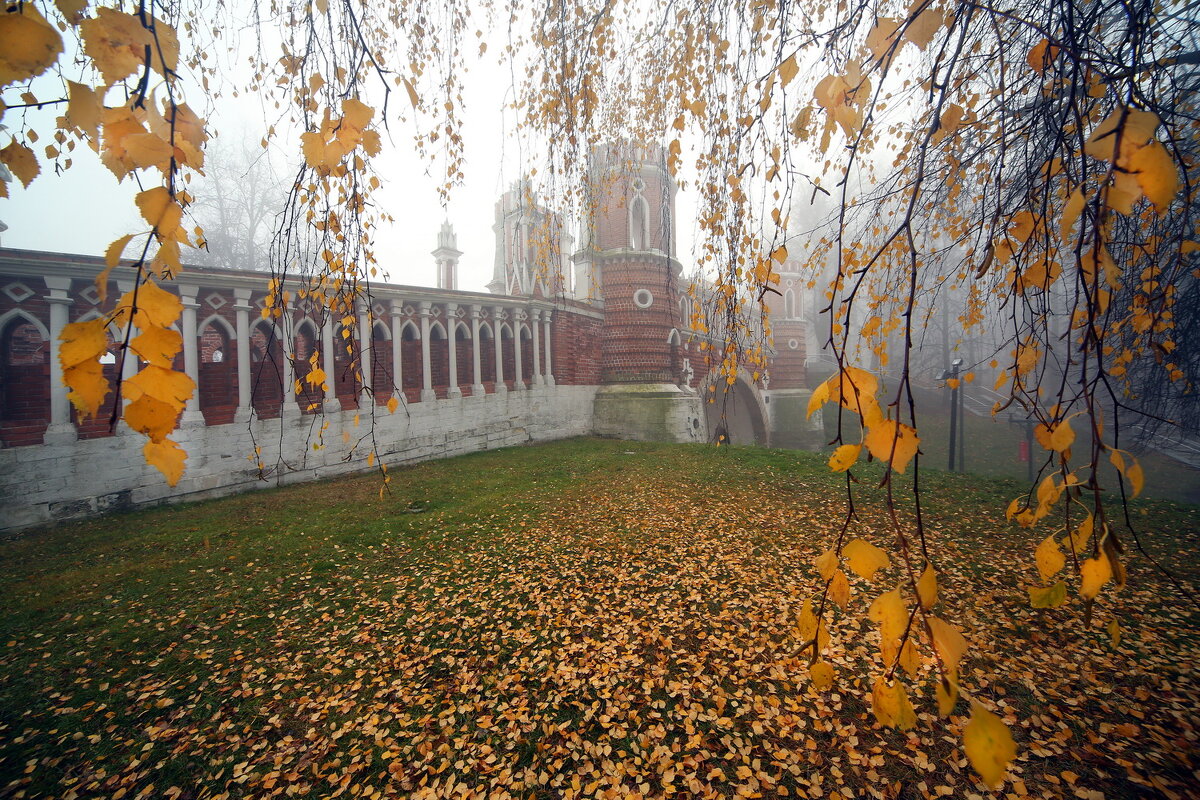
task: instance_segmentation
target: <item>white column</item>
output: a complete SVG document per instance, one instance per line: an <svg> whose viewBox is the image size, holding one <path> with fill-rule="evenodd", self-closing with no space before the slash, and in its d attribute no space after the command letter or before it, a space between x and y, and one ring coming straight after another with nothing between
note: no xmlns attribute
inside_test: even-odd
<svg viewBox="0 0 1200 800"><path fill-rule="evenodd" d="M447 394L448 398L460 398L462 394L458 384L457 363L456 328L458 323L457 310L457 304L447 303L445 307L446 315L446 323L448 339L448 345L447 349L449 366L448 375L449 384Z"/></svg>
<svg viewBox="0 0 1200 800"><path fill-rule="evenodd" d="M531 380L532 385L537 386L542 385L541 366L540 331L540 311L536 309L531 309L530 316L530 325L532 333L532 341L533 349L532 362L533 374Z"/></svg>
<svg viewBox="0 0 1200 800"><path fill-rule="evenodd" d="M321 326L321 347L322 369L326 376L322 411L325 415L342 411L336 388L336 358L335 347L341 344L335 342L334 330L335 324L333 311L326 307Z"/></svg>
<svg viewBox="0 0 1200 800"><path fill-rule="evenodd" d="M49 365L50 421L42 439L45 444L68 444L77 440L77 432L71 421L67 387L63 384L63 371L59 357L61 332L69 321L69 309L72 302L70 295L71 281L69 277L48 277L43 278L50 293L44 299L49 303L49 340L48 345Z"/></svg>
<svg viewBox="0 0 1200 800"><path fill-rule="evenodd" d="M372 311L368 303L364 302L358 304L359 336L359 365L362 377L359 395L359 409L369 408L374 401L373 394L373 375L372 352L373 337L372 322Z"/></svg>
<svg viewBox="0 0 1200 800"><path fill-rule="evenodd" d="M235 421L242 422L248 421L252 413L251 400L249 311L253 308L250 304L251 289L234 289L235 300L237 371L238 405L235 415Z"/></svg>
<svg viewBox="0 0 1200 800"><path fill-rule="evenodd" d="M554 386L555 382L552 370L552 349L551 326L551 317L553 312L549 311L543 311L544 342L545 364L544 383L549 386Z"/></svg>
<svg viewBox="0 0 1200 800"><path fill-rule="evenodd" d="M513 332L515 373L513 389L518 391L526 388L523 379L522 350L520 332L521 316L522 312L518 309L514 309L513 314Z"/></svg>
<svg viewBox="0 0 1200 800"><path fill-rule="evenodd" d="M430 350L430 303L424 300L420 305L421 333L422 350L423 384L421 395L421 402L428 402L436 399L436 395L432 387L431 361Z"/></svg>
<svg viewBox="0 0 1200 800"><path fill-rule="evenodd" d="M135 377L140 369L139 358L132 349L128 348L123 351L120 359L121 369L121 384ZM117 425L116 434L131 434L136 433L123 421L123 412L130 402L122 396L118 401L122 406L122 418ZM130 320L127 324L129 331L122 331L123 341L132 341L139 333ZM123 296L132 291L135 285L133 281L117 281L118 290Z"/></svg>
<svg viewBox="0 0 1200 800"><path fill-rule="evenodd" d="M494 306L492 312L492 329L494 340L495 360L494 380L495 386L494 391L498 394L507 393L507 387L504 380L501 326L503 311L503 306Z"/></svg>
<svg viewBox="0 0 1200 800"><path fill-rule="evenodd" d="M200 287L192 285L178 284L178 290L183 307L180 327L183 341L184 372L196 385L186 403L180 422L180 427L202 427L206 423L199 407L199 364L197 320L196 310L199 306L195 299Z"/></svg>
<svg viewBox="0 0 1200 800"><path fill-rule="evenodd" d="M293 360L294 352L294 342L291 330L293 319L291 309L285 308L283 314L278 320L275 329L280 340L280 349L282 353L282 363L280 369L282 388L282 403L280 411L281 415L292 415L299 416L301 412L297 403L295 387L295 372Z"/></svg>
<svg viewBox="0 0 1200 800"><path fill-rule="evenodd" d="M401 300L396 299L391 301L392 366L393 395L399 402L404 402L403 389L402 362L403 327L403 304Z"/></svg>
<svg viewBox="0 0 1200 800"><path fill-rule="evenodd" d="M477 305L470 305L470 315L472 323L473 378L472 391L472 396L483 396L486 390L482 382L480 343L480 319L481 307Z"/></svg>

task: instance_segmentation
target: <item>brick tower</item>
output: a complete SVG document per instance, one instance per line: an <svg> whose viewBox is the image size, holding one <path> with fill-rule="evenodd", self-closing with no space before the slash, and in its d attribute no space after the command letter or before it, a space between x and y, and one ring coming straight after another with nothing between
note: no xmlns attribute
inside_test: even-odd
<svg viewBox="0 0 1200 800"><path fill-rule="evenodd" d="M576 296L584 296L583 286L603 303L604 315L601 339L601 390L596 400L597 432L643 439L690 440L702 437L699 400L693 391L681 385L682 364L678 353L682 267L676 258L674 239L674 205L677 188L667 169L664 149L621 144L594 149L590 159L591 219L584 233L584 250L576 256Z"/></svg>

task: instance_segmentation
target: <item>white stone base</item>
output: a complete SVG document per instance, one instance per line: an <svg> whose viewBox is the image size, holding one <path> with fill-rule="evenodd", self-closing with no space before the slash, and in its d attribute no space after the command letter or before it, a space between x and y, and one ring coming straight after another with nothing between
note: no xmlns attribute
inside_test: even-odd
<svg viewBox="0 0 1200 800"><path fill-rule="evenodd" d="M701 400L695 393L673 384L622 384L602 387L595 395L595 434L617 438L650 441L693 442L704 441L706 432Z"/></svg>
<svg viewBox="0 0 1200 800"><path fill-rule="evenodd" d="M0 450L0 531L10 531L52 521L81 518L108 511L171 502L218 497L252 489L292 483L368 470L368 449L345 442L339 431L351 428L356 410L325 415L331 426L320 438L320 418L288 414L282 419L240 421L233 424L183 429L174 436L189 453L184 477L175 488L168 487L159 472L146 464L142 453L145 437L134 434ZM374 436L379 448L378 459L390 466L484 450L591 433L597 387L562 386L528 391L409 404L391 414L377 408ZM253 457L255 445L262 448L260 459L268 472L268 481L261 480ZM371 423L362 415L360 429Z"/></svg>

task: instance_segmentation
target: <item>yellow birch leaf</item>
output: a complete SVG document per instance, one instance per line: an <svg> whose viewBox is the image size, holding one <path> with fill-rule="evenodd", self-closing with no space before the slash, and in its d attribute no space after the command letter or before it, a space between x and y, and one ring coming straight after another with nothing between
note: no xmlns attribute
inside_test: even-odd
<svg viewBox="0 0 1200 800"><path fill-rule="evenodd" d="M915 429L894 420L880 419L874 421L864 437L864 442L873 456L882 461L890 461L892 468L899 473L904 473L908 464L917 453L920 441Z"/></svg>
<svg viewBox="0 0 1200 800"><path fill-rule="evenodd" d="M874 715L881 725L906 730L916 726L916 717L902 682L898 680L889 686L885 678L881 676L875 680L872 695Z"/></svg>
<svg viewBox="0 0 1200 800"><path fill-rule="evenodd" d="M77 410L82 419L89 419L97 414L110 388L109 383L98 360L82 361L63 371L63 382L70 390L67 398Z"/></svg>
<svg viewBox="0 0 1200 800"><path fill-rule="evenodd" d="M853 444L844 444L835 449L828 462L831 469L836 472L844 472L848 470L857 462L862 446Z"/></svg>
<svg viewBox="0 0 1200 800"><path fill-rule="evenodd" d="M814 688L820 691L827 691L833 688L834 680L834 670L832 665L825 661L817 661L811 665L809 670L810 678Z"/></svg>
<svg viewBox="0 0 1200 800"><path fill-rule="evenodd" d="M165 173L170 170L170 161L175 149L167 142L152 133L141 133L126 136L123 142L127 159L134 168L146 168L157 167Z"/></svg>
<svg viewBox="0 0 1200 800"><path fill-rule="evenodd" d="M879 675L874 682L872 693L872 711L879 724L885 727L896 727L900 716L899 702L892 687L888 685L885 677Z"/></svg>
<svg viewBox="0 0 1200 800"><path fill-rule="evenodd" d="M369 467L373 467L375 462L376 456L373 451L368 453L367 462Z"/></svg>
<svg viewBox="0 0 1200 800"><path fill-rule="evenodd" d="M1027 589L1030 599L1031 608L1055 608L1060 606L1066 601L1067 587L1065 581L1059 581L1049 587L1031 587Z"/></svg>
<svg viewBox="0 0 1200 800"><path fill-rule="evenodd" d="M803 603L799 616L797 631L800 638L805 641L812 639L816 635L818 626L816 617L812 609L812 599L806 598Z"/></svg>
<svg viewBox="0 0 1200 800"><path fill-rule="evenodd" d="M936 573L931 564L927 564L922 574L917 583L917 591L920 604L923 609L928 610L932 608L937 602L938 590L938 585Z"/></svg>
<svg viewBox="0 0 1200 800"><path fill-rule="evenodd" d="M899 589L895 589L881 595L874 600L868 611L868 618L880 626L881 636L881 641L890 644L902 636L907 626L908 613Z"/></svg>
<svg viewBox="0 0 1200 800"><path fill-rule="evenodd" d="M1138 180L1138 184L1159 213L1163 213L1180 190L1180 171L1175 165L1175 161L1163 145L1157 142L1152 142L1130 154L1128 166Z"/></svg>
<svg viewBox="0 0 1200 800"><path fill-rule="evenodd" d="M798 66L795 54L792 54L779 65L778 69L782 87L786 87L790 81L798 74Z"/></svg>
<svg viewBox="0 0 1200 800"><path fill-rule="evenodd" d="M926 48L936 34L945 25L945 18L941 10L935 10L931 3L922 13L912 20L904 32L904 37L922 50Z"/></svg>
<svg viewBox="0 0 1200 800"><path fill-rule="evenodd" d="M1050 44L1048 40L1044 38L1031 48L1027 56L1027 62L1032 69L1039 74L1044 74L1048 67L1054 60L1059 52L1059 48Z"/></svg>
<svg viewBox="0 0 1200 800"><path fill-rule="evenodd" d="M1076 188L1071 194L1065 205L1061 221L1060 231L1064 242L1069 241L1069 235L1086 204L1087 198L1081 188Z"/></svg>
<svg viewBox="0 0 1200 800"><path fill-rule="evenodd" d="M26 189L40 171L40 166L32 149L13 140L9 145L0 150L0 162L7 166Z"/></svg>
<svg viewBox="0 0 1200 800"><path fill-rule="evenodd" d="M347 98L342 102L343 118L343 124L361 131L369 125L375 113L373 108L354 98Z"/></svg>
<svg viewBox="0 0 1200 800"><path fill-rule="evenodd" d="M309 370L305 377L305 381L313 387L319 387L323 385L326 380L326 375L322 369L313 367Z"/></svg>
<svg viewBox="0 0 1200 800"><path fill-rule="evenodd" d="M69 323L64 326L60 334L59 361L64 370L84 362L95 361L108 349L105 320L99 318L81 322Z"/></svg>
<svg viewBox="0 0 1200 800"><path fill-rule="evenodd" d="M394 395L387 401L387 408L390 413L395 413L399 406L399 399Z"/></svg>
<svg viewBox="0 0 1200 800"><path fill-rule="evenodd" d="M935 648L942 662L947 669L957 675L958 665L968 649L968 643L959 631L952 625L936 617L928 616L927 620L932 636Z"/></svg>
<svg viewBox="0 0 1200 800"><path fill-rule="evenodd" d="M108 268L113 268L117 266L125 249L133 238L135 234L129 234L112 242L105 251L105 261Z"/></svg>
<svg viewBox="0 0 1200 800"><path fill-rule="evenodd" d="M1085 519L1070 535L1070 544L1071 548L1075 554L1079 554L1083 552L1092 533L1094 524L1092 515L1089 513Z"/></svg>
<svg viewBox="0 0 1200 800"><path fill-rule="evenodd" d="M1112 577L1112 568L1106 555L1102 552L1098 557L1086 560L1080 565L1081 583L1079 592L1082 597L1089 600L1094 599L1099 593L1101 589Z"/></svg>
<svg viewBox="0 0 1200 800"><path fill-rule="evenodd" d="M876 572L889 566L890 562L885 551L859 538L854 538L843 547L842 554L850 568L859 576L869 581L873 579Z"/></svg>
<svg viewBox="0 0 1200 800"><path fill-rule="evenodd" d="M831 379L823 382L813 391L808 402L806 418L811 418L814 412L831 399L830 394L831 389L830 382Z"/></svg>
<svg viewBox="0 0 1200 800"><path fill-rule="evenodd" d="M184 463L188 457L186 451L175 442L168 438L160 442L148 441L142 450L148 464L158 469L164 476L169 486L175 487L184 473Z"/></svg>
<svg viewBox="0 0 1200 800"><path fill-rule="evenodd" d="M182 208L171 196L169 192L165 187L159 186L139 193L134 199L144 218L161 235L167 238L176 238L182 218Z"/></svg>
<svg viewBox="0 0 1200 800"><path fill-rule="evenodd" d="M154 327L148 327L137 336L129 342L130 347L141 356L143 360L151 364L169 369L176 355L182 349L183 343L181 334L168 328Z"/></svg>
<svg viewBox="0 0 1200 800"><path fill-rule="evenodd" d="M900 665L910 677L916 677L920 670L921 665L920 656L914 640L911 636L905 643L900 653L899 660Z"/></svg>
<svg viewBox="0 0 1200 800"><path fill-rule="evenodd" d="M137 289L126 293L119 302L119 308L123 311L133 308L136 299L137 313L135 322L140 328L159 327L169 327L178 319L182 311L182 302L177 296L160 288L153 280L146 279Z"/></svg>
<svg viewBox="0 0 1200 800"><path fill-rule="evenodd" d="M144 394L176 407L176 411L181 411L195 388L195 382L187 375L161 366L150 365L145 367L132 377L122 382L122 391L126 398L134 402Z"/></svg>
<svg viewBox="0 0 1200 800"><path fill-rule="evenodd" d="M0 13L0 88L38 76L54 65L63 49L61 36L37 9L33 3L26 2L18 5L6 3L4 11Z"/></svg>
<svg viewBox="0 0 1200 800"><path fill-rule="evenodd" d="M1065 557L1059 546L1057 539L1051 534L1045 538L1035 551L1035 557L1038 570L1042 580L1047 581L1061 570L1065 565Z"/></svg>
<svg viewBox="0 0 1200 800"><path fill-rule="evenodd" d="M403 77L402 80L413 108L416 109L419 105L419 98L415 88L411 81L407 77Z"/></svg>
<svg viewBox="0 0 1200 800"><path fill-rule="evenodd" d="M1153 135L1159 124L1159 118L1151 112L1134 109L1118 108L1096 127L1085 144L1084 152L1095 159L1111 162L1116 162L1116 145L1120 128L1121 152L1122 156L1147 143Z"/></svg>
<svg viewBox="0 0 1200 800"><path fill-rule="evenodd" d="M175 428L180 412L180 407L146 394L142 394L125 407L123 419L130 428L146 436L153 442L163 442Z"/></svg>
<svg viewBox="0 0 1200 800"><path fill-rule="evenodd" d="M1109 634L1111 646L1115 648L1119 646L1122 638L1121 628L1117 620L1115 618L1110 621L1106 627L1106 629Z"/></svg>
<svg viewBox="0 0 1200 800"><path fill-rule="evenodd" d="M845 573L840 569L835 571L834 575L829 584L829 595L832 601L834 602L844 610L848 607L850 596L850 587Z"/></svg>
<svg viewBox="0 0 1200 800"><path fill-rule="evenodd" d="M972 716L963 733L964 749L974 769L988 786L994 788L998 787L1003 781L1008 765L1016 755L1016 747L1008 728L1000 718L977 703L972 703Z"/></svg>
<svg viewBox="0 0 1200 800"><path fill-rule="evenodd" d="M55 0L55 3L60 12L69 23L73 24L77 24L80 20L83 11L88 4L89 0Z"/></svg>
<svg viewBox="0 0 1200 800"><path fill-rule="evenodd" d="M1141 493L1144 486L1144 476L1142 468L1138 461L1133 459L1126 470L1126 476L1130 481L1132 489L1132 497L1137 497Z"/></svg>
<svg viewBox="0 0 1200 800"><path fill-rule="evenodd" d="M99 7L95 18L86 19L79 25L84 51L101 73L106 85L110 86L132 74L144 65L146 48L154 46L152 34L147 30L138 17L111 8Z"/></svg>
<svg viewBox="0 0 1200 800"><path fill-rule="evenodd" d="M949 678L944 682L941 680L937 681L935 688L935 693L939 708L939 712L940 716L947 717L951 714L958 701L959 694L957 680L956 678Z"/></svg>
<svg viewBox="0 0 1200 800"><path fill-rule="evenodd" d="M819 574L824 581L829 581L833 576L838 567L838 558L835 550L831 548L813 561L814 566L818 569Z"/></svg>

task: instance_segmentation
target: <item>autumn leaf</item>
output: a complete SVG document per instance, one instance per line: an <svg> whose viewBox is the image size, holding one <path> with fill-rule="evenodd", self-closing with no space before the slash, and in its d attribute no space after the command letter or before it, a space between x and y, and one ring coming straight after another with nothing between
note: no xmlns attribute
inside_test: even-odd
<svg viewBox="0 0 1200 800"><path fill-rule="evenodd" d="M931 633L935 648L942 662L952 674L957 674L958 666L966 652L968 648L968 643L961 633L952 625L936 617L928 616L927 620Z"/></svg>
<svg viewBox="0 0 1200 800"><path fill-rule="evenodd" d="M817 661L809 667L809 676L814 688L823 692L832 689L834 682L834 670L832 665L825 661Z"/></svg>
<svg viewBox="0 0 1200 800"><path fill-rule="evenodd" d="M854 538L843 547L842 553L846 560L848 565L857 575L869 581L873 580L876 572L880 569L886 568L890 563L888 556L883 550L859 538Z"/></svg>
<svg viewBox="0 0 1200 800"><path fill-rule="evenodd" d="M153 466L163 474L169 486L176 487L184 472L184 464L187 458L187 452L178 444L169 438L161 441L148 441L143 448L143 453L147 463Z"/></svg>
<svg viewBox="0 0 1200 800"><path fill-rule="evenodd" d="M96 415L110 389L108 381L99 362L99 358L108 348L105 320L96 319L65 325L60 335L59 359L63 370L63 381L69 390L68 399L85 420Z"/></svg>
<svg viewBox="0 0 1200 800"><path fill-rule="evenodd" d="M902 682L897 680L889 684L885 676L879 676L875 681L872 693L872 712L881 726L907 730L916 726L916 717Z"/></svg>
<svg viewBox="0 0 1200 800"><path fill-rule="evenodd" d="M1027 591L1029 595L1031 608L1056 608L1065 602L1067 594L1067 587L1065 581L1059 581L1049 587L1029 587Z"/></svg>
<svg viewBox="0 0 1200 800"><path fill-rule="evenodd" d="M920 604L923 609L929 610L936 604L938 595L938 585L937 576L932 564L927 564L922 574L917 583L917 590Z"/></svg>
<svg viewBox="0 0 1200 800"><path fill-rule="evenodd" d="M982 705L972 702L972 717L963 731L964 749L972 766L989 787L996 788L1002 783L1009 763L1016 757L1016 746L1007 727L1000 718L986 709Z"/></svg>
<svg viewBox="0 0 1200 800"><path fill-rule="evenodd" d="M1095 598L1103 587L1112 578L1113 572L1107 556L1102 551L1099 556L1083 561L1080 567L1081 583L1079 593L1085 599L1090 600Z"/></svg>
<svg viewBox="0 0 1200 800"><path fill-rule="evenodd" d="M152 34L143 25L137 16L106 7L96 8L96 16L85 20L79 24L84 52L101 73L106 85L110 86L132 74L145 64L146 49L154 44Z"/></svg>
<svg viewBox="0 0 1200 800"><path fill-rule="evenodd" d="M51 23L47 21L31 1L18 4L5 4L6 8L0 16L0 88L38 76L55 64L63 48L62 39Z"/></svg>
<svg viewBox="0 0 1200 800"><path fill-rule="evenodd" d="M1065 557L1060 548L1058 540L1052 535L1045 538L1035 551L1035 557L1039 573L1043 581L1047 581L1065 566Z"/></svg>
<svg viewBox="0 0 1200 800"><path fill-rule="evenodd" d="M176 331L166 328L154 326L149 327L129 342L130 347L140 355L142 359L151 364L169 369L176 354L182 349L183 343L182 336Z"/></svg>
<svg viewBox="0 0 1200 800"><path fill-rule="evenodd" d="M844 472L850 469L857 461L862 447L861 445L846 444L837 447L829 460L829 465L832 470L836 472Z"/></svg>
<svg viewBox="0 0 1200 800"><path fill-rule="evenodd" d="M21 182L26 189L32 181L40 172L40 166L32 149L14 140L9 145L0 150L0 163L6 165Z"/></svg>
<svg viewBox="0 0 1200 800"><path fill-rule="evenodd" d="M123 314L132 309L136 303L137 313L134 323L143 328L159 327L164 328L171 326L181 315L183 308L182 302L178 296L160 288L152 279L146 279L138 288L123 295L118 304L118 311Z"/></svg>
<svg viewBox="0 0 1200 800"><path fill-rule="evenodd" d="M890 462L895 472L904 473L908 464L917 453L920 441L914 428L888 419L882 419L873 423L864 437L864 442L873 456L881 461Z"/></svg>
<svg viewBox="0 0 1200 800"><path fill-rule="evenodd" d="M849 604L850 594L850 589L846 574L838 568L835 572L829 584L829 598L843 609L847 608Z"/></svg>
<svg viewBox="0 0 1200 800"><path fill-rule="evenodd" d="M181 409L180 404L164 401L147 394L142 394L126 406L123 416L124 421L131 429L144 435L154 442L163 442L174 429Z"/></svg>
<svg viewBox="0 0 1200 800"><path fill-rule="evenodd" d="M813 561L813 563L821 577L825 581L829 581L837 570L839 562L837 554L835 550L831 548Z"/></svg>

